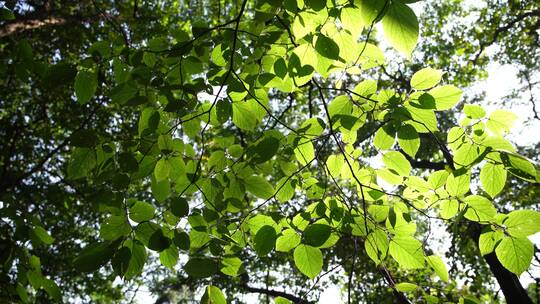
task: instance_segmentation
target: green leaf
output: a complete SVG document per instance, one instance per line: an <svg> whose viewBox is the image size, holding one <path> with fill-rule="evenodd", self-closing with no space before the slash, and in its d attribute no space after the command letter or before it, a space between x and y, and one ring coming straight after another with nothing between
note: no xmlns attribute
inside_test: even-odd
<svg viewBox="0 0 540 304"><path fill-rule="evenodd" d="M429 95L433 97L435 101L435 107L437 111L447 110L453 108L460 100L462 95L462 91L458 88L452 85L445 85L439 86L434 88L429 91Z"/></svg>
<svg viewBox="0 0 540 304"><path fill-rule="evenodd" d="M480 106L479 105L465 104L463 110L467 117L468 117L472 119L479 119L483 118L486 114L485 110Z"/></svg>
<svg viewBox="0 0 540 304"><path fill-rule="evenodd" d="M0 20L4 21L13 20L15 19L15 16L12 11L4 7L3 7L1 8L0 9Z"/></svg>
<svg viewBox="0 0 540 304"><path fill-rule="evenodd" d="M157 182L160 182L167 179L169 177L170 167L170 166L167 159L165 158L160 158L157 162L154 171L155 178Z"/></svg>
<svg viewBox="0 0 540 304"><path fill-rule="evenodd" d="M236 102L232 104L232 119L234 124L239 128L245 130L252 130L256 127L258 122L256 114L255 114L251 105L245 102Z"/></svg>
<svg viewBox="0 0 540 304"><path fill-rule="evenodd" d="M174 145L172 137L168 134L160 134L157 141L158 145L158 147L161 151L165 151L169 152L174 150Z"/></svg>
<svg viewBox="0 0 540 304"><path fill-rule="evenodd" d="M417 18L412 9L399 1L392 1L383 19L382 24L383 22L384 35L391 45L408 58L410 58L412 52L416 45L419 34L419 26Z"/></svg>
<svg viewBox="0 0 540 304"><path fill-rule="evenodd" d="M171 199L170 209L173 214L178 217L184 217L188 215L189 213L189 205L186 199L185 199L181 197L178 197Z"/></svg>
<svg viewBox="0 0 540 304"><path fill-rule="evenodd" d="M328 110L329 114L332 118L337 115L349 115L352 111L353 106L352 103L348 97L344 95L339 95L332 100L328 106Z"/></svg>
<svg viewBox="0 0 540 304"><path fill-rule="evenodd" d="M448 200L443 200L440 204L440 216L445 219L449 219L453 217L458 213L459 209L459 203L457 200L451 199L446 199Z"/></svg>
<svg viewBox="0 0 540 304"><path fill-rule="evenodd" d="M172 240L163 234L163 230L159 229L151 235L146 246L148 248L155 251L160 252L167 249L171 245L172 241Z"/></svg>
<svg viewBox="0 0 540 304"><path fill-rule="evenodd" d="M154 67L154 66L156 63L156 55L152 53L149 52L145 52L143 55L143 62L149 67Z"/></svg>
<svg viewBox="0 0 540 304"><path fill-rule="evenodd" d="M209 277L216 273L218 269L218 265L217 262L209 258L197 257L191 259L185 264L184 269L187 274L195 278L204 278Z"/></svg>
<svg viewBox="0 0 540 304"><path fill-rule="evenodd" d="M141 201L137 201L130 207L130 211L129 218L132 220L136 222L140 222L147 221L153 218L155 210L154 208L151 204Z"/></svg>
<svg viewBox="0 0 540 304"><path fill-rule="evenodd" d="M387 237L386 233L380 230L375 230L367 235L366 239L364 243L365 249L368 255L376 264L380 264L384 259L386 257L389 246L388 235Z"/></svg>
<svg viewBox="0 0 540 304"><path fill-rule="evenodd" d="M436 255L426 256L426 261L427 263L444 282L448 282L449 276L447 268L441 257Z"/></svg>
<svg viewBox="0 0 540 304"><path fill-rule="evenodd" d="M528 159L522 156L515 154L507 153L501 154L501 158L507 170L512 174L520 178L531 182L535 182L537 174L535 167Z"/></svg>
<svg viewBox="0 0 540 304"><path fill-rule="evenodd" d="M310 69L306 69L305 66L307 65L316 68L318 64L317 53L314 47L308 43L304 43L306 44L301 44L294 49L294 53L300 61L300 63L304 68L300 71L296 71L301 75L298 76L306 76L310 78L311 73L307 71L313 71ZM301 67L297 67L297 70L300 68Z"/></svg>
<svg viewBox="0 0 540 304"><path fill-rule="evenodd" d="M313 117L308 119L303 122L298 130L298 132L302 132L306 136L312 137L316 137L322 134L326 126L323 120L317 117ZM343 107L339 107L337 108L341 108Z"/></svg>
<svg viewBox="0 0 540 304"><path fill-rule="evenodd" d="M490 115L486 123L487 128L497 135L503 135L509 132L514 123L518 117L513 113L509 111L503 110L494 110Z"/></svg>
<svg viewBox="0 0 540 304"><path fill-rule="evenodd" d="M480 172L480 179L483 188L492 198L501 192L504 187L507 178L507 174L506 170L503 165L494 164L487 162L482 168Z"/></svg>
<svg viewBox="0 0 540 304"><path fill-rule="evenodd" d="M94 95L98 86L97 75L96 73L84 70L80 70L77 74L75 78L75 92L78 102L82 104L87 103Z"/></svg>
<svg viewBox="0 0 540 304"><path fill-rule="evenodd" d="M232 107L231 103L226 100L220 99L217 103L215 107L216 118L218 122L222 124L228 121L231 116L232 111Z"/></svg>
<svg viewBox="0 0 540 304"><path fill-rule="evenodd" d="M393 151L389 151L383 155L383 161L387 168L395 171L398 175L403 176L408 176L412 168L409 161L399 152Z"/></svg>
<svg viewBox="0 0 540 304"><path fill-rule="evenodd" d="M331 232L331 227L327 225L323 224L312 224L307 226L304 232L304 243L315 247L319 247L323 245L327 241L330 236Z"/></svg>
<svg viewBox="0 0 540 304"><path fill-rule="evenodd" d="M42 281L44 278L40 270L38 269L34 269L36 270L33 270L26 272L26 276L31 286L36 290L41 288L42 286Z"/></svg>
<svg viewBox="0 0 540 304"><path fill-rule="evenodd" d="M273 226L265 225L259 229L256 234L254 238L254 248L258 256L265 256L272 251L275 245L277 235Z"/></svg>
<svg viewBox="0 0 540 304"><path fill-rule="evenodd" d="M408 116L410 116L411 120L406 122L409 124L414 126L418 132L423 133L429 133L438 131L438 125L437 118L434 111L430 109L421 108L409 103L410 104L405 104L405 108L408 112Z"/></svg>
<svg viewBox="0 0 540 304"><path fill-rule="evenodd" d="M272 217L261 214L257 214L248 220L249 229L252 234L255 235L259 229L266 225L277 227L276 223L275 222L272 218Z"/></svg>
<svg viewBox="0 0 540 304"><path fill-rule="evenodd" d="M93 130L84 129L76 131L70 136L70 141L72 146L77 147L93 148L94 147L99 143L99 139L95 131Z"/></svg>
<svg viewBox="0 0 540 304"><path fill-rule="evenodd" d="M530 240L526 238L522 238L504 237L500 243L497 246L495 250L497 258L505 268L519 276L522 273L528 269L533 257L534 251L534 246Z"/></svg>
<svg viewBox="0 0 540 304"><path fill-rule="evenodd" d="M448 177L449 176L449 172L445 170L440 170L434 172L429 176L428 181L429 184L432 189L437 189L445 185Z"/></svg>
<svg viewBox="0 0 540 304"><path fill-rule="evenodd" d="M274 298L274 304L291 304L293 303L289 300L285 298L281 297L278 297Z"/></svg>
<svg viewBox="0 0 540 304"><path fill-rule="evenodd" d="M121 84L111 89L109 95L113 103L123 105L121 104L126 104L128 101L137 96L138 90L138 89L135 82L130 81Z"/></svg>
<svg viewBox="0 0 540 304"><path fill-rule="evenodd" d="M470 165L479 157L480 153L479 149L477 145L466 142L465 142L456 150L454 156L453 161L454 159L454 163L460 166L468 166Z"/></svg>
<svg viewBox="0 0 540 304"><path fill-rule="evenodd" d="M39 240L45 244L49 245L53 243L55 239L51 236L50 235L43 227L39 226L35 226L33 230L33 231L35 235Z"/></svg>
<svg viewBox="0 0 540 304"><path fill-rule="evenodd" d="M145 104L149 101L148 96L140 95L136 95L129 99L125 104L128 106L137 106Z"/></svg>
<svg viewBox="0 0 540 304"><path fill-rule="evenodd" d="M326 166L331 176L335 178L339 176L343 167L346 164L342 155L330 155L327 160L326 162Z"/></svg>
<svg viewBox="0 0 540 304"><path fill-rule="evenodd" d="M130 240L128 239L123 243L123 247L119 249L116 253L112 261L113 268L117 274L129 280L141 274L147 259L147 255L145 247L137 241Z"/></svg>
<svg viewBox="0 0 540 304"><path fill-rule="evenodd" d="M263 163L271 159L277 152L279 148L280 144L280 140L272 135L267 135L261 140L257 144L253 149L254 153L254 160L258 163Z"/></svg>
<svg viewBox="0 0 540 304"><path fill-rule="evenodd" d="M368 209L369 214L371 215L376 222L380 222L384 221L388 217L389 211L390 208L386 205L378 205L370 204L369 208Z"/></svg>
<svg viewBox="0 0 540 304"><path fill-rule="evenodd" d="M203 304L226 304L227 302L225 297L221 290L217 287L212 285L208 285L210 286L207 286L206 291L207 301L202 301Z"/></svg>
<svg viewBox="0 0 540 304"><path fill-rule="evenodd" d="M469 192L470 182L470 175L467 173L463 173L459 175L455 176L456 172L452 174L448 175L446 182L445 188L451 196L458 196L463 195Z"/></svg>
<svg viewBox="0 0 540 304"><path fill-rule="evenodd" d="M224 67L227 65L227 61L224 57L223 55L222 44L217 44L213 49L211 53L211 58L214 63L219 66Z"/></svg>
<svg viewBox="0 0 540 304"><path fill-rule="evenodd" d="M189 250L190 246L190 239L189 235L186 232L180 231L177 228L174 232L173 242L179 249L184 250Z"/></svg>
<svg viewBox="0 0 540 304"><path fill-rule="evenodd" d="M127 235L131 232L131 227L127 220L127 218L123 216L111 215L113 216L108 217L101 226L100 231L100 235L103 239L108 240L114 240Z"/></svg>
<svg viewBox="0 0 540 304"><path fill-rule="evenodd" d="M322 269L323 263L323 258L320 249L307 245L301 244L295 248L293 256L296 267L305 275L311 279L315 278L319 274Z"/></svg>
<svg viewBox="0 0 540 304"><path fill-rule="evenodd" d="M43 278L41 283L43 288L47 293L50 297L56 301L61 301L62 295L61 296L61 291L57 284L52 280L47 278Z"/></svg>
<svg viewBox="0 0 540 304"><path fill-rule="evenodd" d="M481 255L485 255L490 253L494 250L497 243L502 237L502 235L503 234L492 231L487 231L489 232L482 233L479 238L479 247Z"/></svg>
<svg viewBox="0 0 540 304"><path fill-rule="evenodd" d="M150 40L148 44L148 46L152 51L156 52L160 52L166 50L168 47L168 42L166 37L159 36L151 39Z"/></svg>
<svg viewBox="0 0 540 304"><path fill-rule="evenodd" d="M139 135L145 134L148 132L154 132L159 125L161 118L160 112L151 107L146 107L141 113L138 124L138 129Z"/></svg>
<svg viewBox="0 0 540 304"><path fill-rule="evenodd" d="M19 283L17 283L16 291L18 296L19 296L20 300L24 303L29 303L29 296L27 291L25 287L24 287Z"/></svg>
<svg viewBox="0 0 540 304"><path fill-rule="evenodd" d="M301 236L292 229L287 229L282 232L282 235L277 238L276 243L276 251L285 252L287 252L293 249L300 244L301 240Z"/></svg>
<svg viewBox="0 0 540 304"><path fill-rule="evenodd" d="M413 158L415 158L418 150L420 146L420 138L416 130L413 126L409 125L403 125L398 131L397 135L399 144L403 151Z"/></svg>
<svg viewBox="0 0 540 304"><path fill-rule="evenodd" d="M106 264L112 257L115 251L115 247L109 242L97 242L89 245L83 249L73 261L74 267L77 270L81 272L92 272L98 270L102 266Z"/></svg>
<svg viewBox="0 0 540 304"><path fill-rule="evenodd" d="M222 259L221 272L229 276L235 277L242 273L243 271L243 265L241 260L237 257L231 256L233 257L226 257Z"/></svg>
<svg viewBox="0 0 540 304"><path fill-rule="evenodd" d="M435 87L441 80L443 73L441 70L434 69L429 67L420 70L415 73L412 77L410 83L412 88L419 90L426 90Z"/></svg>
<svg viewBox="0 0 540 304"><path fill-rule="evenodd" d="M359 6L363 22L367 25L373 25L381 19L382 15L382 11L385 9L386 5L384 1L376 0L364 0L360 1L354 1L355 5Z"/></svg>
<svg viewBox="0 0 540 304"><path fill-rule="evenodd" d="M81 178L87 176L90 171L96 166L96 154L93 149L85 148L75 148L72 153L71 159L68 165L67 172L69 179L73 180Z"/></svg>
<svg viewBox="0 0 540 304"><path fill-rule="evenodd" d="M271 198L274 194L274 190L271 184L264 178L260 176L254 175L244 179L245 186L247 191L248 191L255 196L262 199L267 199Z"/></svg>
<svg viewBox="0 0 540 304"><path fill-rule="evenodd" d="M339 53L340 51L338 45L331 39L323 35L317 35L317 39L315 43L315 49L320 55L329 59L335 60L339 60L340 58Z"/></svg>
<svg viewBox="0 0 540 304"><path fill-rule="evenodd" d="M492 219L497 213L497 211L490 200L482 196L476 195L469 195L464 200L467 204L467 210L464 216L468 219L472 221L488 221Z"/></svg>
<svg viewBox="0 0 540 304"><path fill-rule="evenodd" d="M388 150L394 145L396 133L390 125L384 125L375 132L374 143L375 147L381 150Z"/></svg>
<svg viewBox="0 0 540 304"><path fill-rule="evenodd" d="M128 152L123 152L118 155L118 161L120 169L122 172L126 172L130 173L137 172L139 168L139 165L137 160L133 154Z"/></svg>
<svg viewBox="0 0 540 304"><path fill-rule="evenodd" d="M414 269L423 268L425 264L423 250L420 242L414 238L410 236L400 235L395 237L390 241L389 250L390 255L397 261L402 268L407 269Z"/></svg>
<svg viewBox="0 0 540 304"><path fill-rule="evenodd" d="M509 213L507 218L503 222L508 232L511 236L518 237L526 237L534 234L540 231L540 213L536 211L530 210L517 210Z"/></svg>
<svg viewBox="0 0 540 304"><path fill-rule="evenodd" d="M358 38L364 27L366 25L362 18L362 10L356 7L345 7L341 9L340 16L340 20L342 24L344 29L349 31L353 38Z"/></svg>
<svg viewBox="0 0 540 304"><path fill-rule="evenodd" d="M404 282L403 283L399 283L395 285L396 290L400 291L401 292L410 292L415 291L418 287L416 284Z"/></svg>
<svg viewBox="0 0 540 304"><path fill-rule="evenodd" d="M305 4L309 7L316 11L319 11L326 7L326 0L305 0Z"/></svg>
<svg viewBox="0 0 540 304"><path fill-rule="evenodd" d="M305 166L309 163L312 162L315 157L315 153L312 142L311 141L306 139L301 139L294 151L296 158L301 165Z"/></svg>
<svg viewBox="0 0 540 304"><path fill-rule="evenodd" d="M144 222L137 225L135 232L136 237L148 248L159 252L169 247L171 240L165 236L162 229L160 225L152 222Z"/></svg>
<svg viewBox="0 0 540 304"><path fill-rule="evenodd" d="M509 141L501 136L489 136L482 141L482 145L489 147L495 150L507 152L511 153L517 151L516 150L513 144Z"/></svg>
<svg viewBox="0 0 540 304"><path fill-rule="evenodd" d="M173 270L176 265L178 261L179 255L177 247L173 246L169 246L168 248L160 252L159 257L161 264L166 267L172 270Z"/></svg>
<svg viewBox="0 0 540 304"><path fill-rule="evenodd" d="M212 152L212 153L208 160L208 167L216 171L220 171L224 169L226 167L227 161L225 153L223 150L219 150Z"/></svg>
<svg viewBox="0 0 540 304"><path fill-rule="evenodd" d="M292 199L295 193L295 186L296 182L294 182L291 178L285 177L283 177L278 183L276 189L277 193L276 194L276 199L281 202L286 202Z"/></svg>
<svg viewBox="0 0 540 304"><path fill-rule="evenodd" d="M152 174L151 179L151 187L152 193L154 197L158 202L162 202L166 200L169 196L171 190L170 185L168 180L157 181L155 177Z"/></svg>
<svg viewBox="0 0 540 304"><path fill-rule="evenodd" d="M118 276L123 277L124 277L124 274L128 268L132 253L131 250L129 246L122 246L114 255L114 256L111 261L111 262L113 269Z"/></svg>
<svg viewBox="0 0 540 304"><path fill-rule="evenodd" d="M378 177L382 179L386 182L392 185L399 185L403 183L403 178L395 173L395 172L385 168L381 168L383 169L377 169L376 172Z"/></svg>

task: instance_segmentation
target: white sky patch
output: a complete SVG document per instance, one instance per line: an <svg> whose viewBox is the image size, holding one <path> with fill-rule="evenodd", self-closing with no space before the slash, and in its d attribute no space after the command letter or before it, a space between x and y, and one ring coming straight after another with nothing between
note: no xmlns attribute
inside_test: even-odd
<svg viewBox="0 0 540 304"><path fill-rule="evenodd" d="M530 93L524 92L521 100L512 100L503 105L502 103L505 98L512 90L523 87L517 76L518 69L511 65L502 65L495 63L490 63L488 66L489 77L485 80L474 85L470 90L479 91L486 91L486 96L485 100L482 104L488 112L498 109L503 109L511 111L518 116L513 129L509 135L509 139L518 145L525 146L536 144L540 139L536 136L531 136L535 130L540 132L540 120L533 119L532 105L528 99ZM540 89L537 88L533 93L540 94Z"/></svg>

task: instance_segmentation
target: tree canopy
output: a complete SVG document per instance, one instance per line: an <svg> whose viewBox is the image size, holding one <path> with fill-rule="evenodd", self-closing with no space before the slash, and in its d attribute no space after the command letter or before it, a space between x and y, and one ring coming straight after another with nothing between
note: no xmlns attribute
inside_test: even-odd
<svg viewBox="0 0 540 304"><path fill-rule="evenodd" d="M340 289L344 303L538 303L540 276L530 273L536 284L523 286L518 277L540 263L530 237L540 231L540 169L537 145L522 147L510 140L518 115L508 109L518 100L526 100L532 108L530 120L539 120L534 93L538 90L540 5L537 1L294 0L90 1L0 1L0 229L0 303L115 303L137 301L139 288L147 288L160 303L244 303L262 301L277 303L315 303L326 288ZM471 88L487 76L486 69L491 62L515 66L521 85L501 102L487 104L484 93Z"/></svg>

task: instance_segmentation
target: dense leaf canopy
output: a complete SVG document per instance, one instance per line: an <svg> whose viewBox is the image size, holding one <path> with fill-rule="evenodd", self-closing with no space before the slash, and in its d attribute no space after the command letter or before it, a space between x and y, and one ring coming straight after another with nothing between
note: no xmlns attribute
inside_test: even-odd
<svg viewBox="0 0 540 304"><path fill-rule="evenodd" d="M540 292L522 287L518 276L530 270L537 250L530 237L540 231L538 147L519 147L509 139L519 117L508 109L510 102L486 106L482 93L470 89L475 82L485 78L489 60L517 67L524 90L516 90L507 102L529 93L533 120L537 118L534 95L538 83L540 7L535 1L487 1L477 5L468 1L350 0L49 1L0 1L0 194L0 302L85 302L112 303L136 300L140 286L150 289L160 303L197 301L214 304L256 302L265 298L276 303L315 303L324 289L339 289L348 303L482 303L489 302L530 303ZM469 23L468 15L478 18L478 25Z"/></svg>

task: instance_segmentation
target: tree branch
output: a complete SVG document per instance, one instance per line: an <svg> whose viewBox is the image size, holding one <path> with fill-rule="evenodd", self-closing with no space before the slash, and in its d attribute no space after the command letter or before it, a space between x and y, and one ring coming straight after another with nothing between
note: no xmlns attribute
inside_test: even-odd
<svg viewBox="0 0 540 304"><path fill-rule="evenodd" d="M426 160L417 160L413 158L402 150L403 149L399 149L399 153L400 151L410 163L412 167L419 169L445 170L445 167L446 163L444 162L434 162Z"/></svg>
<svg viewBox="0 0 540 304"><path fill-rule="evenodd" d="M540 10L532 10L534 11L529 11L516 16L516 17L507 24L503 26L497 28L494 32L491 40L484 43L480 42L480 48L472 61L475 66L479 58L486 48L494 43L498 40L499 35L509 30L517 23L525 19L526 18L535 16L536 17L540 17Z"/></svg>
<svg viewBox="0 0 540 304"><path fill-rule="evenodd" d="M533 303L516 275L508 270L501 264L494 251L483 256L500 287L508 304L524 304ZM477 245L478 243L482 228L480 224L476 223L471 223L471 235Z"/></svg>
<svg viewBox="0 0 540 304"><path fill-rule="evenodd" d="M84 16L78 14L65 16L57 15L52 15L47 11L43 11L32 15L23 17L4 24L0 26L0 38L5 37L23 32L48 26L53 26L64 25L69 23L78 24L89 23L94 22L100 19L100 14ZM122 17L102 12L101 15L109 20L119 21Z"/></svg>
<svg viewBox="0 0 540 304"><path fill-rule="evenodd" d="M251 293L258 293L263 294L274 297L282 297L291 301L296 304L307 304L312 303L297 296L280 291L269 289L252 287L245 283L242 287L247 291Z"/></svg>
<svg viewBox="0 0 540 304"><path fill-rule="evenodd" d="M405 295L401 292L397 290L395 286L395 282L392 276L386 267L380 267L379 270L382 275L387 282L387 283L392 289L395 296L399 303L406 304L411 304L411 303Z"/></svg>
<svg viewBox="0 0 540 304"><path fill-rule="evenodd" d="M12 22L0 27L0 37L3 37L33 29L40 28L45 26L58 25L64 24L68 22L67 18L55 16L51 16L40 19L17 20L19 21Z"/></svg>

